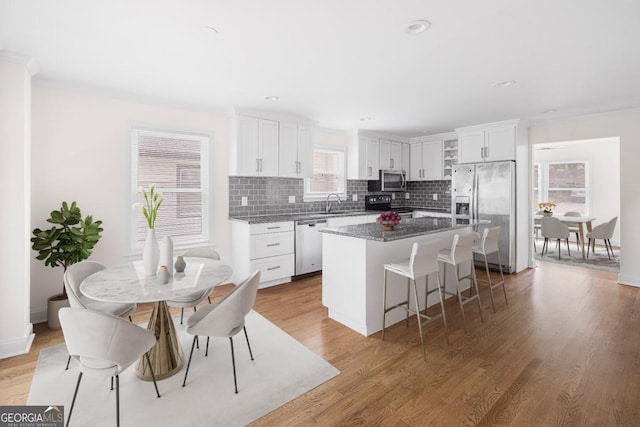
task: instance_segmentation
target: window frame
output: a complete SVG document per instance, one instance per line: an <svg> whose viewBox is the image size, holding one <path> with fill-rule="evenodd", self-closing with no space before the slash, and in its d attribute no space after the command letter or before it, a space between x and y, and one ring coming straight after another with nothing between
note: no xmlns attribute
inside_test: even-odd
<svg viewBox="0 0 640 427"><path fill-rule="evenodd" d="M538 162L539 168L538 172L540 181L540 185L539 192L541 201L549 201L549 191L568 191L581 190L583 189L578 187L566 188L549 186L549 165L575 164L579 163L584 165L585 172L585 185L584 189L585 193L585 210L584 215L590 216L592 211L591 201L592 192L590 172L590 160L569 160L563 161L555 160L557 161Z"/></svg>
<svg viewBox="0 0 640 427"><path fill-rule="evenodd" d="M130 153L129 197L128 214L129 230L128 243L130 256L141 254L144 243L136 241L138 217L141 213L132 207L138 200L138 189L140 185L138 181L139 161L138 153L139 139L141 135L196 141L200 143L200 190L161 187L157 184L156 189L162 193L166 190L178 194L186 193L200 193L202 198L201 208L202 228L200 236L192 239L175 242L175 248L180 249L210 245L212 240L211 231L213 227L213 207L211 191L211 164L210 151L211 137L207 134L176 129L170 129L131 125L129 129Z"/></svg>
<svg viewBox="0 0 640 427"><path fill-rule="evenodd" d="M313 149L313 154L315 158L316 151L334 152L342 154L343 167L341 183L342 191L333 191L318 193L320 192L313 193L310 191L310 187L312 178L304 178L304 190L303 201L324 201L329 194L337 194L342 201L347 200L347 152L346 147L342 147L319 145L315 145ZM312 170L312 177L315 172L315 170Z"/></svg>

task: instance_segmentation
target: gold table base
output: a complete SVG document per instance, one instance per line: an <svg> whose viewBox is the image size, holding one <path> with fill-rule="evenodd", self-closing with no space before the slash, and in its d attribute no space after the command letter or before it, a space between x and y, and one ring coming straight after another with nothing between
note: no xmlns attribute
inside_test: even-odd
<svg viewBox="0 0 640 427"><path fill-rule="evenodd" d="M183 365L184 357L181 346L177 338L175 327L167 305L165 301L154 302L154 308L148 323L148 330L153 331L156 338L156 344L150 349L149 354L153 370L156 380L161 380L170 377L179 371ZM143 355L140 360L136 369L136 376L141 379L147 381L152 381L151 372L148 368L146 359Z"/></svg>

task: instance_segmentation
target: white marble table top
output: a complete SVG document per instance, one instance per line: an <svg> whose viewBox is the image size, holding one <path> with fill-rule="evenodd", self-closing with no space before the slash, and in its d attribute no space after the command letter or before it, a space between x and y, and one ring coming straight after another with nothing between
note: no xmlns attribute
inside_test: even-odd
<svg viewBox="0 0 640 427"><path fill-rule="evenodd" d="M198 291L224 283L232 275L232 268L220 261L207 258L185 257L186 267L184 273L175 273L170 279L168 284L161 284L156 276L145 276L142 260L104 269L86 278L80 285L80 291L89 298L104 302L137 303L163 301L176 297L188 295Z"/></svg>
<svg viewBox="0 0 640 427"><path fill-rule="evenodd" d="M556 218L563 222L584 223L588 223L596 220L596 217L590 216L580 216L576 217L576 216L553 215L552 217ZM538 214L534 214L534 219L541 219L545 216Z"/></svg>

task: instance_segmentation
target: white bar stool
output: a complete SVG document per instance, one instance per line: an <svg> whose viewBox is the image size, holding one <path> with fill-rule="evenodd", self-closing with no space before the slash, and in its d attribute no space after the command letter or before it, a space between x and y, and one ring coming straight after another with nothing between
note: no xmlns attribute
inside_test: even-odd
<svg viewBox="0 0 640 427"><path fill-rule="evenodd" d="M475 278L478 282L487 283L489 287L491 302L494 314L496 311L494 301L493 289L499 286L502 286L506 304L508 305L507 296L498 243L501 229L499 225L492 228L485 228L480 241L475 241L472 248L472 252L483 256L487 278L487 281ZM492 253L496 253L498 258L498 264L501 280L497 282L493 283L491 279L488 262L487 255Z"/></svg>
<svg viewBox="0 0 640 427"><path fill-rule="evenodd" d="M484 321L475 272L472 249L476 233L471 232L463 234L456 234L453 239L452 245L450 250L441 250L438 255L438 261L452 265L454 271L456 283L456 293L446 292L446 264L444 267L444 293L453 296L457 296L460 305L465 333L468 333L464 313L464 305L474 300L477 300L481 321ZM463 297L460 288L460 282L465 279L470 281L470 287L475 287L475 294L468 297ZM459 266L466 262L470 262L470 274L460 277Z"/></svg>
<svg viewBox="0 0 640 427"><path fill-rule="evenodd" d="M385 264L384 269L383 304L382 329L382 338L384 341L386 313L396 308L401 308L407 311L407 327L408 325L409 313L417 315L421 343L423 350L423 355L426 361L426 353L422 330L422 318L426 319L426 323L438 319L441 315L445 328L447 342L449 342L448 332L444 307L442 296L442 290L439 275L437 273L437 287L429 291L429 276L430 274L439 272L438 263L438 250L442 243L441 239L435 239L426 243L419 244L415 242L413 244L410 258L398 262ZM390 307L386 307L387 279L388 271L407 278L407 300L394 305ZM432 292L437 292L440 298L441 314L430 317L426 313L427 298ZM426 276L425 314L421 313L416 284L416 278ZM413 289L415 304L415 310L410 309L410 285L413 284Z"/></svg>

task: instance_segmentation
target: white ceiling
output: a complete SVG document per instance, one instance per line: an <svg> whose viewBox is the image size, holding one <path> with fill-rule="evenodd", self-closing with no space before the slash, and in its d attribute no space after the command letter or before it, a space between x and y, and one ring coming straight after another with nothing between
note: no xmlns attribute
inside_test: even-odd
<svg viewBox="0 0 640 427"><path fill-rule="evenodd" d="M322 126L339 129L369 129L410 136L449 131L456 127L516 118L534 121L640 107L640 0L165 0L0 0L0 49L35 59L39 73L33 78L107 90L158 100L207 108L239 107L295 113L317 121ZM420 18L432 22L431 30L415 37L405 34L406 25ZM515 79L516 85L496 88L495 83ZM275 103L263 99L271 94L281 98ZM364 116L372 117L368 122L359 121ZM214 26L218 33L205 29Z"/></svg>

